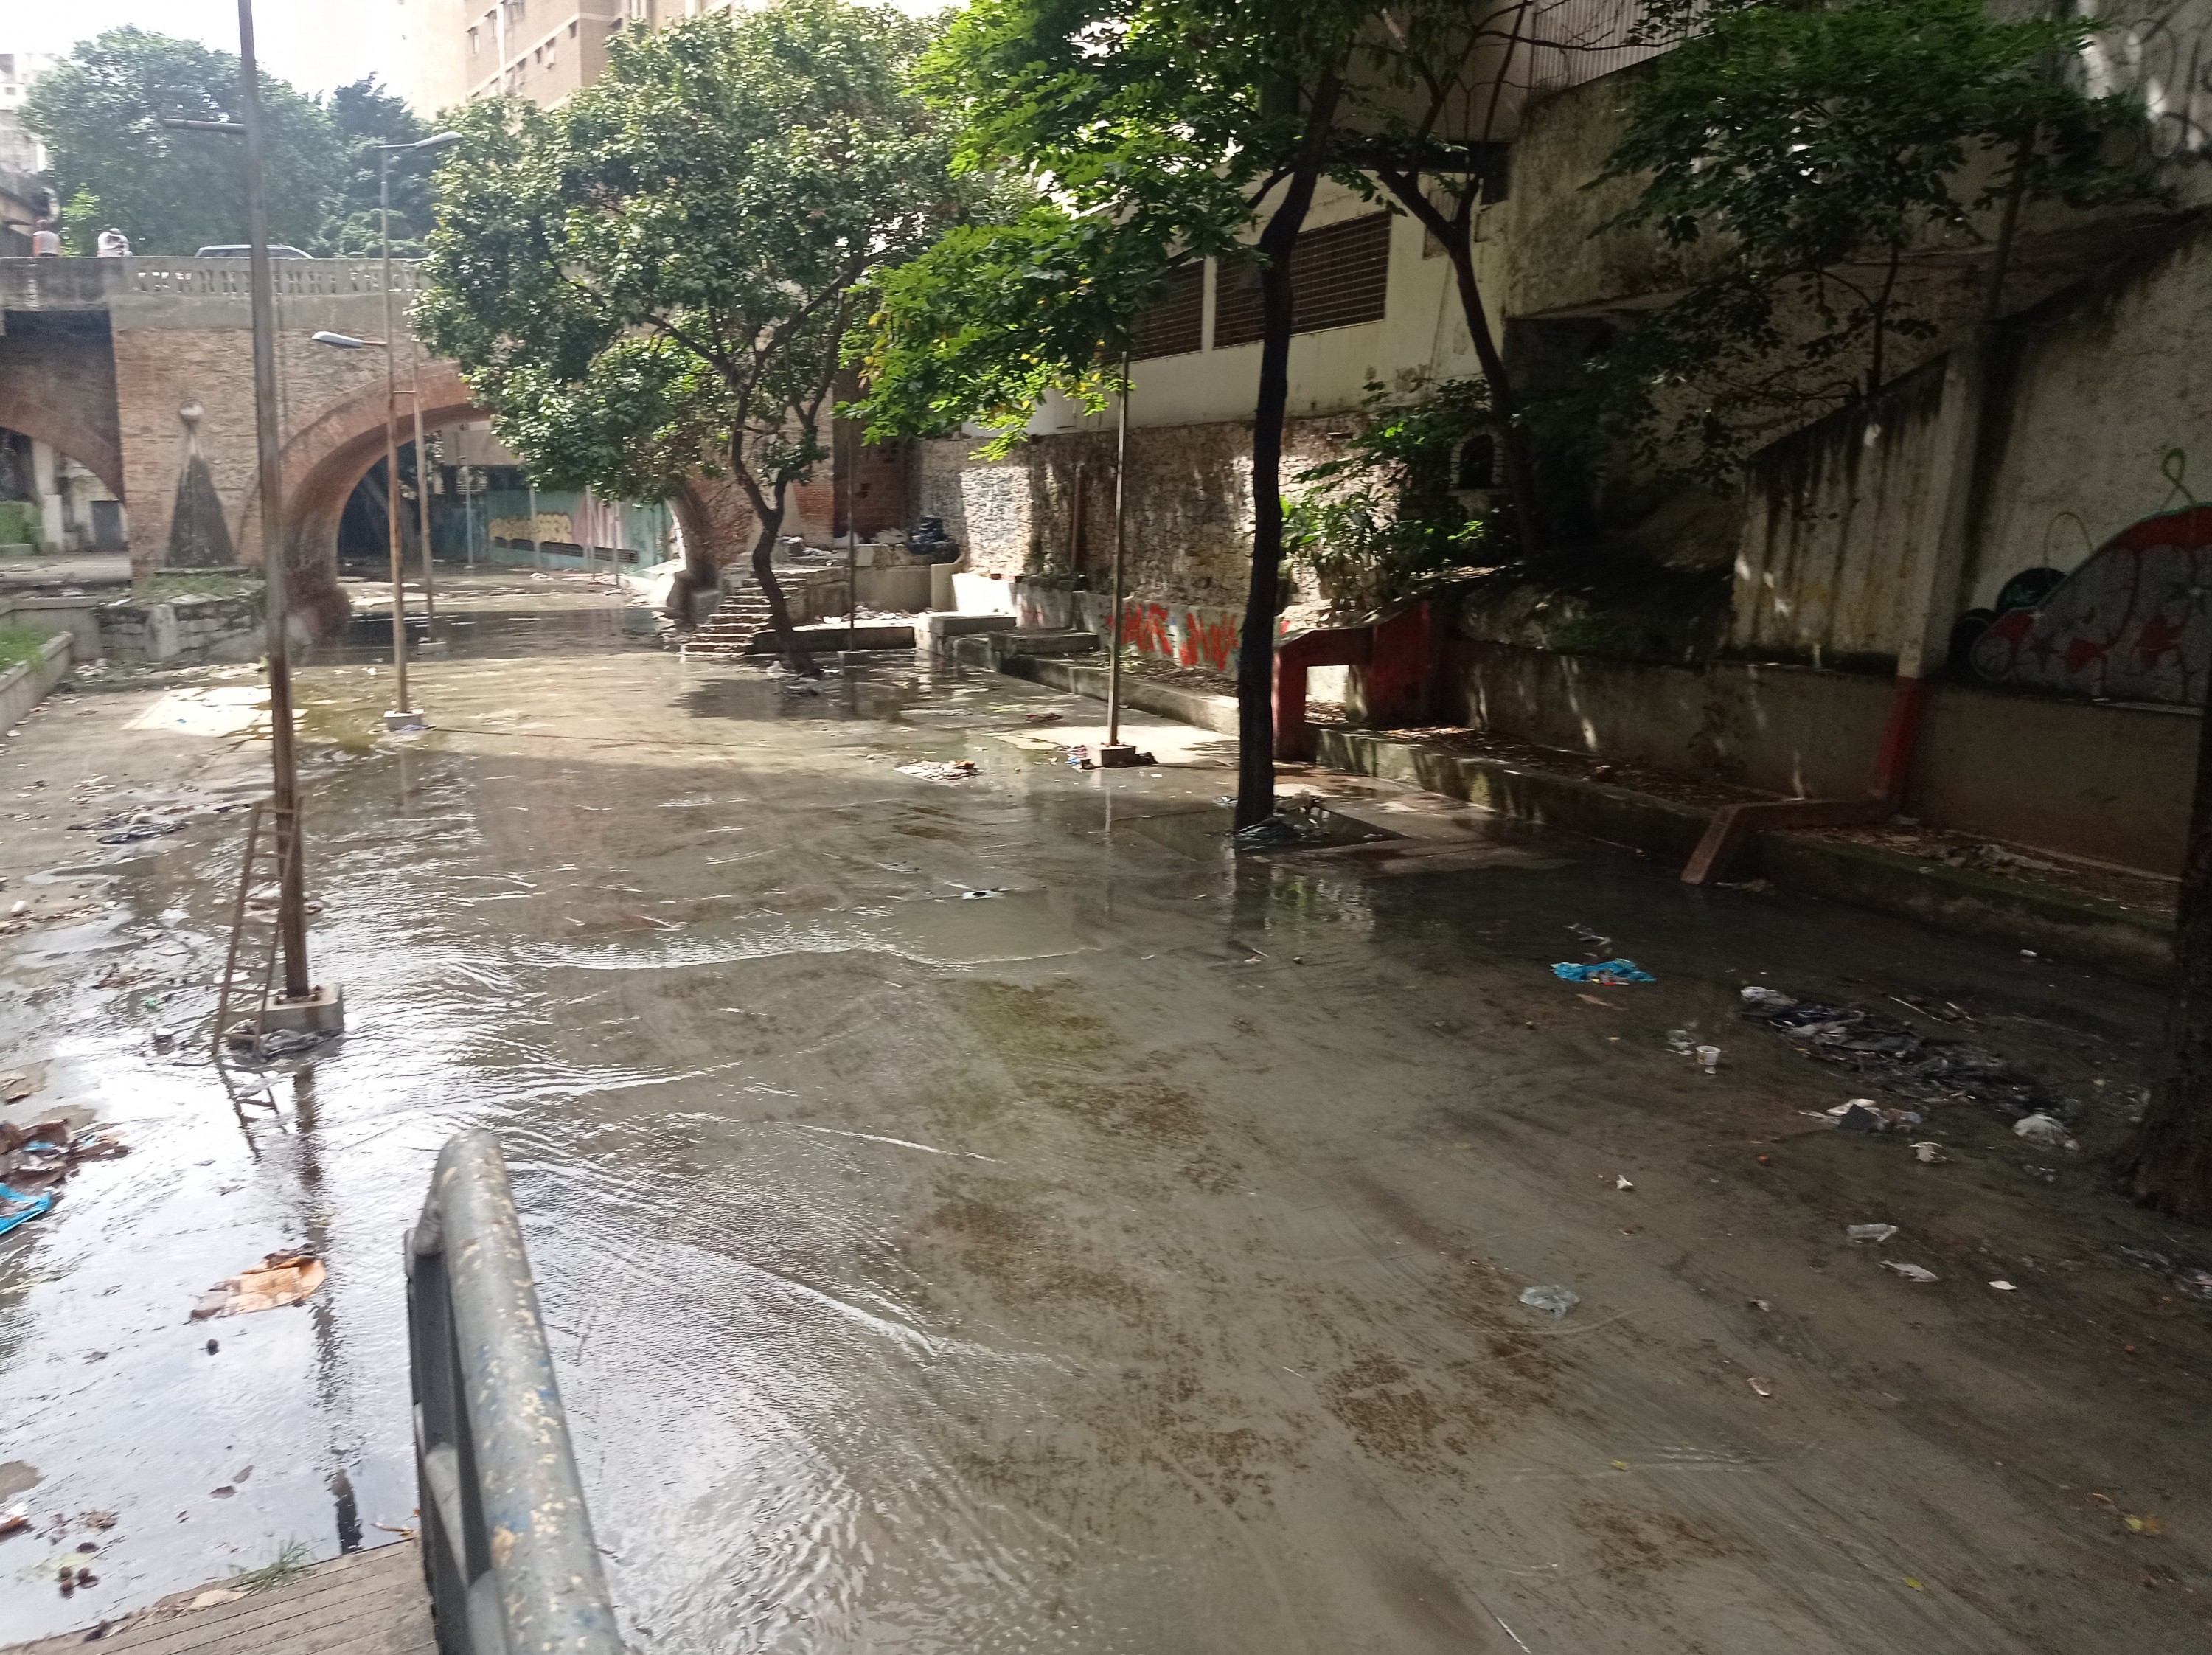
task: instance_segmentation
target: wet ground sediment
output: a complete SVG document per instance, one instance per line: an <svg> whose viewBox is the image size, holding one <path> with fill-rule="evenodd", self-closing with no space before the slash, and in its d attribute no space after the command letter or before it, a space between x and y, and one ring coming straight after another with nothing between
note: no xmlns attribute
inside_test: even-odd
<svg viewBox="0 0 2212 1655"><path fill-rule="evenodd" d="M319 974L346 987L347 1037L237 1109L202 1052L244 834L266 745L192 688L64 695L0 746L0 899L67 916L0 936L0 1074L39 1069L40 1086L0 1119L97 1118L133 1152L79 1171L56 1211L0 1239L0 1463L40 1531L0 1541L0 1640L41 1636L271 1559L293 1538L325 1556L413 1525L399 1242L446 1135L488 1124L505 1139L598 1533L635 1647L674 1651L1772 1652L2189 1651L2207 1640L2206 1307L2174 1286L2197 1243L2119 1204L2097 1165L2123 1133L2160 1008L2144 989L1827 905L1681 885L1633 857L1372 782L1313 778L1381 842L1228 855L1224 741L1153 719L1130 721L1155 770L1081 772L1058 749L1100 739L1094 703L885 656L795 695L770 671L624 645L618 612L485 597L469 634L416 668L429 733L378 735L390 682L363 653L302 672ZM1911 1135L1847 1135L1810 1117L1881 1082L1741 1015L1745 983L1848 1006L1999 1053L2077 1129L2080 1151L2028 1145L1984 1098L1931 1103ZM306 1306L192 1324L205 1289L288 1246L320 1251L331 1275ZM1657 977L1652 984L1568 984L1549 967L1591 956L1579 926ZM181 828L112 845L70 827L181 806ZM100 1584L64 1601L52 1573L85 1555ZM1678 1028L1723 1050L1716 1074L1668 1046ZM1582 1302L1554 1318L1518 1296L1557 1283ZM899 767L962 758L976 776L934 782ZM1845 1241L1865 1221L1900 1226L1879 1246Z"/></svg>

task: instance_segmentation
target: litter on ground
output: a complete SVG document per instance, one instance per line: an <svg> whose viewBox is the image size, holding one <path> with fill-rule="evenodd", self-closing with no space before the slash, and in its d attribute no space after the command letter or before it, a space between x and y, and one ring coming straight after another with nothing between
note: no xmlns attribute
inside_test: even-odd
<svg viewBox="0 0 2212 1655"><path fill-rule="evenodd" d="M977 764L970 759L919 764L896 767L900 773L913 776L921 779L949 781L972 777L978 773Z"/></svg>
<svg viewBox="0 0 2212 1655"><path fill-rule="evenodd" d="M327 1268L310 1252L293 1251L269 1254L260 1263L205 1293L191 1314L193 1320L256 1312L302 1302L324 1284Z"/></svg>
<svg viewBox="0 0 2212 1655"><path fill-rule="evenodd" d="M1562 1317L1581 1302L1580 1295L1560 1285L1539 1285L1524 1289L1518 1296L1521 1303Z"/></svg>
<svg viewBox="0 0 2212 1655"><path fill-rule="evenodd" d="M1656 978L1637 966L1633 961L1622 957L1597 963L1564 962L1554 964L1551 968L1555 976L1565 981L1597 983L1615 986L1656 982Z"/></svg>

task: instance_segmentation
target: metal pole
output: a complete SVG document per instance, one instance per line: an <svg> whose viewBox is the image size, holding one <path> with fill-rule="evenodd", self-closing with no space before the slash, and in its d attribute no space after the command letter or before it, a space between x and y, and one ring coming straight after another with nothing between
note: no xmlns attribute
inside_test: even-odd
<svg viewBox="0 0 2212 1655"><path fill-rule="evenodd" d="M857 456L848 452L844 468L844 512L848 556L848 616L847 649L849 653L856 648L858 605L856 528L854 517L854 472ZM856 449L859 445L858 429L848 429L846 449ZM833 410L833 455L836 450L836 423Z"/></svg>
<svg viewBox="0 0 2212 1655"><path fill-rule="evenodd" d="M1121 684L1124 598L1125 493L1130 381L1130 358L1125 350L1121 366L1122 387L1118 412L1115 489L1115 532L1111 578L1113 634L1110 642L1107 745L1120 747Z"/></svg>
<svg viewBox="0 0 2212 1655"><path fill-rule="evenodd" d="M533 477L528 485L528 506L531 525L531 538L533 551L533 565L539 572L543 570L543 552L539 532L538 496Z"/></svg>
<svg viewBox="0 0 2212 1655"><path fill-rule="evenodd" d="M392 277L388 204L390 155L380 155L380 222L382 246L382 289L386 375L387 534L392 594L392 637L397 698L393 710L404 713L411 709L407 681L404 571L399 520L399 481L398 465L396 352L392 284Z"/></svg>
<svg viewBox="0 0 2212 1655"><path fill-rule="evenodd" d="M279 879L278 921L285 999L306 999L313 991L307 942L302 837L301 833L289 651L286 554L275 345L275 307L264 188L263 119L258 82L252 0L239 0L241 113L245 138L252 350L271 729L272 788Z"/></svg>
<svg viewBox="0 0 2212 1655"><path fill-rule="evenodd" d="M413 337L410 330L410 362L413 381L413 416L422 566L426 602L426 624L434 636L434 596L431 542L429 470L423 423L420 368L420 344Z"/></svg>

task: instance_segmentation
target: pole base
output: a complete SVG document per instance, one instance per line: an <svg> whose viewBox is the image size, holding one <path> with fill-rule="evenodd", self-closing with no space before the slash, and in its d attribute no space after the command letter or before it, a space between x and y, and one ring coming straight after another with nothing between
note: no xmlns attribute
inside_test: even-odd
<svg viewBox="0 0 2212 1655"><path fill-rule="evenodd" d="M1140 751L1130 744L1103 745L1097 749L1095 757L1098 766L1105 769L1133 768L1151 765L1157 762L1151 753Z"/></svg>
<svg viewBox="0 0 2212 1655"><path fill-rule="evenodd" d="M419 732L427 728L427 717L421 709L387 710L382 716L384 727L388 733Z"/></svg>
<svg viewBox="0 0 2212 1655"><path fill-rule="evenodd" d="M344 1024L344 1007L343 988L318 986L307 995L297 999L273 998L262 1007L256 1019L261 1033L282 1031L320 1034L343 1033Z"/></svg>

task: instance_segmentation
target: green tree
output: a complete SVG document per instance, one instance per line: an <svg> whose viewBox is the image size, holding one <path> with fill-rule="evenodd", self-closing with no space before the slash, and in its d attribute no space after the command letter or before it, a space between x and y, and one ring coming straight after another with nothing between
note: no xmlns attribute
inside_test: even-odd
<svg viewBox="0 0 2212 1655"><path fill-rule="evenodd" d="M945 139L904 79L929 30L893 9L825 0L782 0L759 10L712 14L657 31L622 34L602 79L555 113L499 103L473 106L456 123L471 139L439 173L441 225L431 239L428 290L416 312L436 348L459 362L506 441L539 477L634 498L666 495L702 469L730 478L750 505L757 532L750 556L788 660L803 660L770 561L790 492L828 455L821 430L863 278L926 244L956 210ZM714 579L713 547L691 547L701 580Z"/></svg>
<svg viewBox="0 0 2212 1655"><path fill-rule="evenodd" d="M240 67L235 55L127 26L82 43L33 86L24 105L27 123L48 148L48 175L63 207L64 242L73 253L91 253L99 231L112 225L124 231L137 254L189 255L203 244L242 242L246 238L240 146L234 138L161 128L161 119L236 119ZM260 96L266 122L270 235L311 252L323 251L340 173L338 137L323 108L265 72Z"/></svg>
<svg viewBox="0 0 2212 1655"><path fill-rule="evenodd" d="M1289 505L1286 536L1290 555L1312 570L1339 614L1353 620L1373 620L1466 576L1469 565L1494 543L1488 515L1463 503L1459 472L1470 444L1497 443L1498 429L1488 382L1462 379L1435 385L1413 399L1394 398L1382 383L1368 386L1367 417L1340 458L1307 467L1297 478L1304 491Z"/></svg>
<svg viewBox="0 0 2212 1655"><path fill-rule="evenodd" d="M957 15L923 70L924 90L961 121L964 167L1017 172L1036 185L1042 204L1012 223L964 230L933 250L888 288L868 357L878 429L981 413L1011 430L1042 389L1055 386L1099 406L1135 316L1163 276L1180 260L1211 257L1257 263L1265 323L1254 417L1252 568L1239 649L1239 827L1254 825L1273 812L1272 665L1284 539L1281 464L1291 317L1289 255L1325 175L1359 176L1340 165L1334 146L1356 58L1375 9L1338 0L978 0Z"/></svg>
<svg viewBox="0 0 2212 1655"><path fill-rule="evenodd" d="M380 144L412 143L428 135L429 129L398 96L383 88L373 76L334 89L325 106L339 141L342 156L337 195L329 234L331 249L340 256L372 256L382 251L379 222ZM393 251L396 257L421 258L434 220L434 169L418 161L394 166L390 181Z"/></svg>
<svg viewBox="0 0 2212 1655"><path fill-rule="evenodd" d="M1994 314L2003 259L2020 206L2051 198L2085 206L2143 192L2148 176L2117 135L2140 116L2122 100L2086 97L2057 71L2098 29L2082 17L1994 18L1983 0L1855 0L1846 6L1798 5L1789 0L1723 0L1629 94L1625 131L1599 179L1639 179L1643 193L1609 228L1652 228L1672 247L1708 246L1711 272L1631 334L1602 389L1615 417L1650 425L1656 396L1669 403L1671 424L1656 440L1690 439L1706 470L1725 471L1744 442L1875 392L1891 378L1894 340L1929 338L1941 325L1909 271L1915 256L1945 240L1984 240L1994 209L2001 246L1985 309ZM1679 22L1680 0L1650 0L1651 10Z"/></svg>

